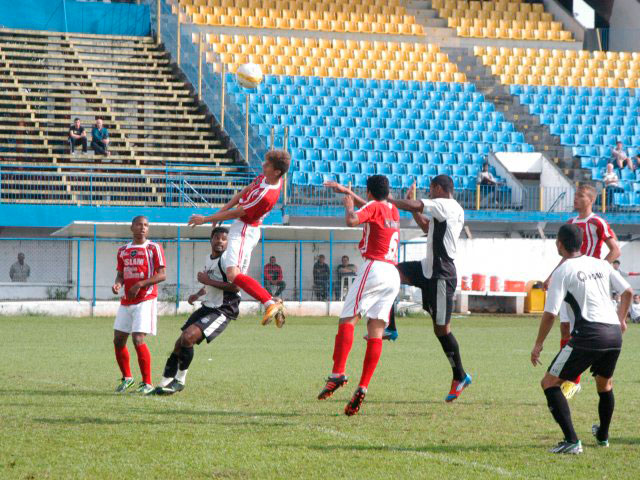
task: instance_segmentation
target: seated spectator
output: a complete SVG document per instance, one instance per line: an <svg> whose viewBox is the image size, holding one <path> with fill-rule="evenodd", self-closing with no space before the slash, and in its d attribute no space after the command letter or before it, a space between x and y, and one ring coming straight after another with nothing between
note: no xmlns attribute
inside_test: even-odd
<svg viewBox="0 0 640 480"><path fill-rule="evenodd" d="M616 147L612 151L612 155L610 163L615 163L619 169L624 168L625 163L633 172L634 168L633 161L628 157L624 149L621 141L616 142Z"/></svg>
<svg viewBox="0 0 640 480"><path fill-rule="evenodd" d="M313 277L314 281L313 288L315 295L318 300L326 301L328 297L329 287L329 278L330 274L329 267L325 262L325 256L321 254L317 256L317 260L313 267Z"/></svg>
<svg viewBox="0 0 640 480"><path fill-rule="evenodd" d="M17 262L11 265L9 273L10 278L12 282L26 282L30 274L30 269L29 265L25 263L25 253L19 252L17 258Z"/></svg>
<svg viewBox="0 0 640 480"><path fill-rule="evenodd" d="M71 155L75 153L75 147L82 144L82 152L87 154L87 137L85 129L81 126L79 118L75 118L74 123L70 127L68 140L69 142Z"/></svg>
<svg viewBox="0 0 640 480"><path fill-rule="evenodd" d="M640 323L640 295L636 293L633 297L633 301L630 307L630 312L629 312L631 319L632 323Z"/></svg>
<svg viewBox="0 0 640 480"><path fill-rule="evenodd" d="M357 275L357 267L353 264L349 263L349 256L344 255L341 260L341 264L337 266L336 271L337 275L336 276L337 281L334 288L335 292L336 299L339 301L346 292L342 292L343 284L343 278Z"/></svg>
<svg viewBox="0 0 640 480"><path fill-rule="evenodd" d="M268 264L264 266L265 287L272 296L279 297L286 287L286 284L283 279L283 275L281 267L276 262L276 256L271 256Z"/></svg>
<svg viewBox="0 0 640 480"><path fill-rule="evenodd" d="M619 183L619 179L617 173L615 172L613 164L609 163L606 168L606 172L603 178L604 183L606 188L607 198L607 202L608 204L612 203L613 198L613 194L618 193L624 192L624 189L620 187Z"/></svg>
<svg viewBox="0 0 640 480"><path fill-rule="evenodd" d="M110 156L110 153L108 150L109 136L107 128L103 126L103 122L101 118L97 118L96 123L92 129L92 134L91 147L95 154Z"/></svg>
<svg viewBox="0 0 640 480"><path fill-rule="evenodd" d="M498 183L495 178L490 171L488 163L484 163L481 171L478 172L477 177L477 182L480 186L480 193L487 193L486 201L488 202L492 201L496 199L496 187Z"/></svg>

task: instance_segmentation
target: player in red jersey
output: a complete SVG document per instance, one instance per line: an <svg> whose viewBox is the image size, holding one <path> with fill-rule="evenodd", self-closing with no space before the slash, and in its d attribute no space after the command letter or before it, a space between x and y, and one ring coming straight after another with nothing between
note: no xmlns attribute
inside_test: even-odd
<svg viewBox="0 0 640 480"><path fill-rule="evenodd" d="M116 359L122 374L122 380L116 389L116 393L122 393L134 384L130 368L130 358L126 343L131 333L142 375L142 381L137 389L138 393L147 394L153 391L151 383L151 356L144 339L147 334L155 335L157 319L157 284L166 279L166 263L162 246L148 240L149 221L145 216L137 216L132 220L131 229L133 236L132 242L119 248L117 255L117 274L112 290L117 296L124 285L124 294L114 322L114 342Z"/></svg>
<svg viewBox="0 0 640 480"><path fill-rule="evenodd" d="M592 185L584 184L577 187L574 199L574 209L578 212L578 216L571 218L567 223L577 225L583 231L583 240L580 253L591 257L600 258L603 243L607 245L609 252L604 260L611 263L620 256L620 249L614 233L608 223L601 217L593 213L593 204L597 197L597 191ZM561 349L568 343L573 329L574 319L565 301L560 310ZM562 386L562 390L568 400L581 390L580 381L580 375L573 382L567 381ZM546 290L550 282L551 274L544 284ZM563 263L564 258L556 268Z"/></svg>
<svg viewBox="0 0 640 480"><path fill-rule="evenodd" d="M346 415L351 416L358 412L365 397L369 383L379 360L382 348L382 337L389 318L389 313L400 287L400 277L396 268L399 242L399 213L395 206L387 201L389 194L389 183L387 177L380 175L372 175L367 180L367 203L349 189L334 182L327 182L326 185L338 193L345 193L344 200L347 226L352 227L363 224L363 236L358 247L365 261L358 271L356 278L349 289L339 321L338 333L335 338L332 372L317 399L322 400L328 398L339 388L348 383L345 373L346 362L353 343L355 325L363 315L367 317L368 338L362 373L358 387L344 410ZM360 210L354 211L354 203L359 206Z"/></svg>
<svg viewBox="0 0 640 480"><path fill-rule="evenodd" d="M282 327L286 318L282 300L273 298L270 293L255 280L247 275L252 250L260 240L260 226L264 218L271 211L278 201L282 185L282 178L290 167L290 157L287 152L280 150L271 150L266 155L263 164L263 174L255 178L253 182L234 195L230 201L214 214L206 216L200 215L191 215L188 224L194 226L210 222L214 224L231 219L235 220L229 229L227 253L229 264L226 273L228 281L244 291L263 304L266 310L262 320L263 326L275 319L276 326Z"/></svg>

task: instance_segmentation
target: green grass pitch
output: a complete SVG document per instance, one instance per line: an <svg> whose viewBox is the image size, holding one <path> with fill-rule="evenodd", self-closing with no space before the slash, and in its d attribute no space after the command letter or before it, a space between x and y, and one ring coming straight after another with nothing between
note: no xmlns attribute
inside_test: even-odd
<svg viewBox="0 0 640 480"><path fill-rule="evenodd" d="M538 382L558 348L558 329L556 324L543 353L544 368L530 366L529 353L537 331L538 318L490 317L473 316L453 320L453 330L459 340L465 366L473 376L473 385L453 404L444 404L452 373L431 330L431 321L421 317L399 319L400 339L394 343L385 342L382 357L360 414L349 419L341 412L357 383L364 354L363 325L359 325L347 370L352 382L326 402L315 399L330 368L336 320L328 318L289 318L283 330L260 326L256 318L244 318L232 323L214 343L197 347L184 392L170 397L142 397L132 394L119 396L112 393L119 375L112 350L112 319L73 319L42 317L0 318L1 357L0 368L0 479L108 478L271 479L321 478L402 479L406 478L463 479L515 478L526 479L604 479L639 478L640 466L640 329L634 324L626 334L615 381L616 405L609 449L596 449L590 433L591 424L597 421L597 399L593 379L585 377L582 393L570 402L574 423L586 450L580 457L554 456L546 451L562 437L549 413ZM183 318L162 317L159 323L159 335L148 340L153 357L154 380L158 380ZM140 381L135 352L130 345L133 373Z"/></svg>

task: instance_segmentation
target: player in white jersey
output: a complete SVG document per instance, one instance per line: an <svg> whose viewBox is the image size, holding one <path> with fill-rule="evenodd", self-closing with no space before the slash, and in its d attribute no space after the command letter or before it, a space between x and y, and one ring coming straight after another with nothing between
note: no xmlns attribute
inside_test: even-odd
<svg viewBox="0 0 640 480"><path fill-rule="evenodd" d="M622 344L622 334L626 329L626 320L633 292L626 280L605 261L584 255L580 252L583 236L580 227L567 223L560 228L556 242L558 252L565 261L552 273L544 311L537 338L531 353L531 361L534 366L540 363L540 355L543 345L563 302L567 302L572 320L571 338L555 357L541 382L550 411L564 433L564 439L551 449L551 453L575 454L582 453L582 445L574 430L568 403L560 388L564 381L574 378L590 367L595 378L597 391L600 398L598 408L600 423L591 427L598 446L608 446L609 427L614 409L614 398L612 386L612 379ZM622 292L620 305L616 313L610 299L612 289Z"/></svg>
<svg viewBox="0 0 640 480"><path fill-rule="evenodd" d="M211 254L207 255L204 270L198 273L198 280L203 286L199 291L189 297L189 303L193 304L199 298L204 296L201 307L192 314L182 328L182 333L176 342L173 351L167 360L164 371L162 380L153 392L158 395L167 395L182 391L184 387L188 368L194 357L194 344L200 344L204 338L209 343L224 331L231 320L235 320L239 314L240 295L238 287L227 281L226 268L229 264L229 256L226 252L229 232L227 228L217 227L212 230L211 237Z"/></svg>

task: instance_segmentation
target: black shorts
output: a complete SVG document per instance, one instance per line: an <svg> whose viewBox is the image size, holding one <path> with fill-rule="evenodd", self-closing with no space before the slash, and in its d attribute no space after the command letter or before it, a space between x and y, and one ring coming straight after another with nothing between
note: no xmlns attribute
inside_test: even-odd
<svg viewBox="0 0 640 480"><path fill-rule="evenodd" d="M548 372L555 376L565 380L572 380L584 372L587 368L591 367L590 370L594 376L598 375L604 378L612 378L621 349L595 350L576 348L569 345L565 345L556 356L549 367Z"/></svg>
<svg viewBox="0 0 640 480"><path fill-rule="evenodd" d="M441 326L449 324L454 304L454 299L457 283L457 279L436 279L438 278L427 279L423 273L421 261L400 262L397 267L402 277L407 280L409 285L420 288L422 292L422 303L424 310L430 314L434 323Z"/></svg>
<svg viewBox="0 0 640 480"><path fill-rule="evenodd" d="M193 312L180 330L185 331L189 326L194 325L201 330L208 344L225 330L229 322L233 318L228 318L219 309L202 306L200 308ZM202 337L198 342L198 344L202 342Z"/></svg>

